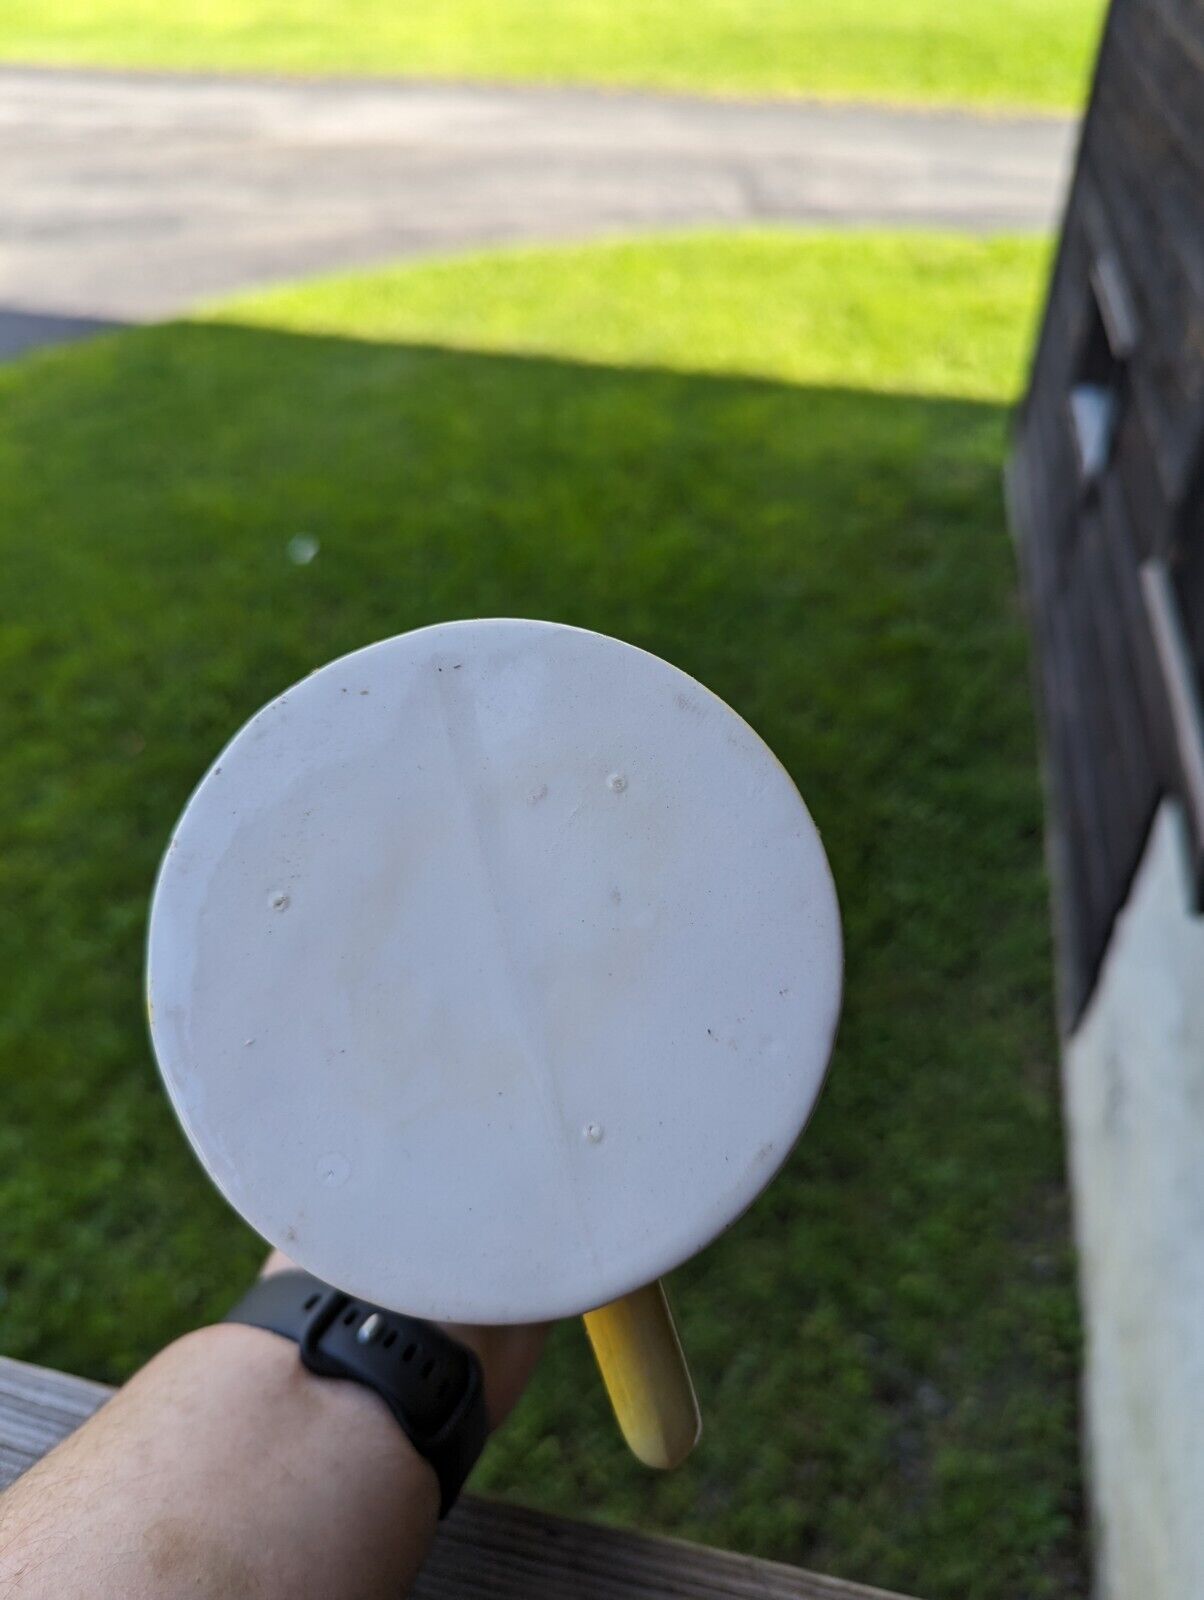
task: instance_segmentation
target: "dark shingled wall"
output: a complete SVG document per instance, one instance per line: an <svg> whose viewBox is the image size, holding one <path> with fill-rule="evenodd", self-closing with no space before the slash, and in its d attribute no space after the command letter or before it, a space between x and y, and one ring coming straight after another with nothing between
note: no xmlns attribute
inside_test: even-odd
<svg viewBox="0 0 1204 1600"><path fill-rule="evenodd" d="M1123 905L1159 798L1173 792L1183 801L1192 837L1197 887L1204 864L1204 741L1200 711L1204 670L1204 0L1112 0L1029 388L1016 422L1007 493L1035 640L1048 787L1050 859L1054 882L1062 1024L1069 1031L1089 999L1116 915Z"/></svg>

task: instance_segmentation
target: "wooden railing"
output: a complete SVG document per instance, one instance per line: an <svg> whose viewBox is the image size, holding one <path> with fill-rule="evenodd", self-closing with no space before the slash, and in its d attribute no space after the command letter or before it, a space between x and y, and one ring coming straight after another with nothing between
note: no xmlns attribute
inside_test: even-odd
<svg viewBox="0 0 1204 1600"><path fill-rule="evenodd" d="M592 1525L474 1496L466 1496L443 1525L414 1593L416 1600L903 1600L897 1596L782 1565L674 1540ZM112 1392L106 1385L0 1357L0 1490L100 1408Z"/></svg>

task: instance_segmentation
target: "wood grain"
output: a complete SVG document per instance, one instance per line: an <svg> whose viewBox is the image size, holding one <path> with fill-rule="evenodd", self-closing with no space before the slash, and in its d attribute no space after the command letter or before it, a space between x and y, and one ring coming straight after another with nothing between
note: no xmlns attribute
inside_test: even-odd
<svg viewBox="0 0 1204 1600"><path fill-rule="evenodd" d="M466 1496L444 1524L414 1592L415 1600L904 1600L883 1591L809 1573L800 1569L669 1539L589 1524L474 1496ZM113 1392L108 1387L52 1370L0 1357L0 1488L9 1483L97 1410Z"/></svg>
<svg viewBox="0 0 1204 1600"><path fill-rule="evenodd" d="M1142 564L1141 581L1158 658L1164 676L1179 769L1180 787L1194 841L1204 837L1204 722L1197 674L1186 640L1170 575L1163 562L1152 560ZM1200 877L1199 854L1197 850L1195 870L1198 891Z"/></svg>
<svg viewBox="0 0 1204 1600"><path fill-rule="evenodd" d="M1183 803L1200 877L1204 875L1204 458L1204 0L1111 0L1031 379L1016 422L1010 477L1024 486L1023 503L1013 494L1011 511L1035 647L1057 938L1060 1024L1065 1034L1074 1029L1090 995L1161 798L1172 793ZM1084 382L1104 383L1115 398L1118 421L1110 459L1102 471L1084 479L1072 446L1071 391Z"/></svg>

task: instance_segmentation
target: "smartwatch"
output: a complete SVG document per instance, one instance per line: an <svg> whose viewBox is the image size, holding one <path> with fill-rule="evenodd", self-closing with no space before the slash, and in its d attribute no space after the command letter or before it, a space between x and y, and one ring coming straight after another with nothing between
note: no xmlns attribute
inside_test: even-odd
<svg viewBox="0 0 1204 1600"><path fill-rule="evenodd" d="M302 1363L314 1374L357 1381L379 1394L418 1453L432 1465L440 1485L440 1519L447 1515L483 1447L488 1431L481 1366L474 1353L430 1323L354 1299L300 1269L287 1269L258 1280L223 1320L262 1328L297 1342Z"/></svg>

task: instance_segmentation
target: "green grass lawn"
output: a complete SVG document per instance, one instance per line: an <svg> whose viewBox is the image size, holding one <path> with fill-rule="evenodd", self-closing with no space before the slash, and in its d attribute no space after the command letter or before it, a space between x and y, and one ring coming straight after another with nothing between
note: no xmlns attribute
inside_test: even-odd
<svg viewBox="0 0 1204 1600"><path fill-rule="evenodd" d="M634 86L741 95L802 95L909 103L1071 108L1081 103L1104 0L898 0L696 0L689 6L665 0L446 0L438 6L401 5L392 0L345 0L339 7L313 0L54 0L6 0L0 11L0 54L14 60L318 73L353 72Z"/></svg>
<svg viewBox="0 0 1204 1600"><path fill-rule="evenodd" d="M766 1197L674 1282L708 1427L702 1448L678 1474L650 1478L619 1445L578 1324L560 1328L526 1405L486 1457L479 1483L549 1507L671 1530L945 1600L1068 1600L1083 1593L1075 1392L1078 1338L1062 1170L1033 724L998 478L1007 404L1016 391L1046 250L1031 242L778 233L503 253L274 293L208 319L133 331L0 368L0 659L0 1094L0 1345L9 1353L117 1379L166 1338L225 1309L257 1261L258 1246L202 1179L160 1093L144 1036L140 983L145 908L158 856L191 785L249 712L318 663L379 637L441 618L494 613L551 617L616 633L680 663L750 718L795 775L826 839L847 920L847 1007L830 1084L806 1138ZM285 547L300 532L321 541L311 565L293 566Z"/></svg>

